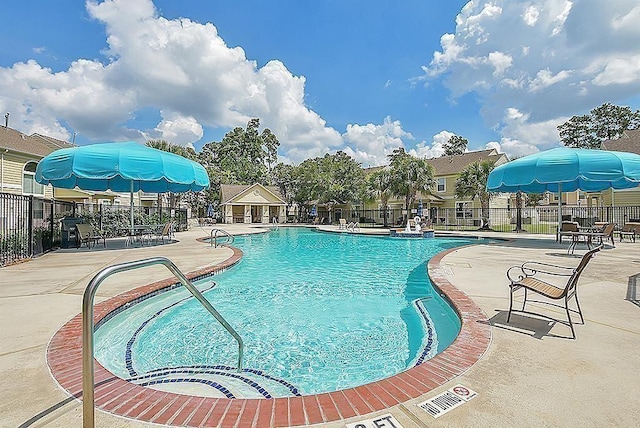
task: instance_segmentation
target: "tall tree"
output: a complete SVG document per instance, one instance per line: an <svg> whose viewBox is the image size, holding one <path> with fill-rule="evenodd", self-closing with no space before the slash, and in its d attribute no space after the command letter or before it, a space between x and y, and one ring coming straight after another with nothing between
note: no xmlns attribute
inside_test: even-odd
<svg viewBox="0 0 640 428"><path fill-rule="evenodd" d="M360 164L344 152L340 151L334 154L326 154L320 161L320 170L319 181L316 188L319 202L327 205L330 212L334 205L348 203L359 198L364 184L364 172Z"/></svg>
<svg viewBox="0 0 640 428"><path fill-rule="evenodd" d="M371 190L377 197L380 200L383 212L383 223L384 227L388 227L388 204L389 200L392 195L391 182L391 173L388 167L372 172L368 177L368 185Z"/></svg>
<svg viewBox="0 0 640 428"><path fill-rule="evenodd" d="M417 158L405 152L403 148L397 148L387 157L390 159L391 191L393 195L404 198L405 202L405 209L409 212L416 198L418 192L430 192L435 186L436 182L433 175L433 168L423 159Z"/></svg>
<svg viewBox="0 0 640 428"><path fill-rule="evenodd" d="M466 150L468 144L468 140L462 137L457 135L453 135L443 146L445 150L443 156L451 156L464 154Z"/></svg>
<svg viewBox="0 0 640 428"><path fill-rule="evenodd" d="M246 128L237 127L227 133L220 143L213 142L205 145L199 155L199 159L208 166L215 166L231 175L238 184L269 184L270 176L270 171L277 158L277 150L279 143L275 135L268 128L258 133L259 119L254 118L249 121Z"/></svg>
<svg viewBox="0 0 640 428"><path fill-rule="evenodd" d="M201 210L205 203L205 191L199 192L188 192L181 194L176 194L172 192L167 192L166 195L168 199L170 207L174 207L181 201L185 202L190 206L193 211L197 212ZM156 149L176 154L178 155L194 161L197 159L197 154L193 148L179 145L162 139L147 141L145 145ZM164 194L158 194L157 202L158 206L162 206Z"/></svg>
<svg viewBox="0 0 640 428"><path fill-rule="evenodd" d="M627 106L623 107L614 105L610 103L606 103L593 109L588 115L574 116L566 122L557 127L561 141L566 146L580 148L597 149L601 149L601 143L606 140L619 138L626 129L635 129L640 127L640 110L633 111Z"/></svg>
<svg viewBox="0 0 640 428"><path fill-rule="evenodd" d="M473 199L478 198L481 204L482 218L483 223L482 228L489 229L489 203L494 194L487 191L486 186L489 174L495 166L493 162L487 161L483 161L470 164L462 170L459 176L456 180L455 187L455 194L456 198L469 198Z"/></svg>

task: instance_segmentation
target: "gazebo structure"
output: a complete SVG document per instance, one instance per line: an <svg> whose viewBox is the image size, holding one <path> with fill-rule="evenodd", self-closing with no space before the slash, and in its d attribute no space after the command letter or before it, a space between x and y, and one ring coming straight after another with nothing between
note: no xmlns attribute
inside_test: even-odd
<svg viewBox="0 0 640 428"><path fill-rule="evenodd" d="M264 186L258 183L251 185L221 185L221 206L223 210L225 224L236 223L271 223L275 217L277 223L284 223L286 220L286 203L282 197L277 187L271 186Z"/></svg>

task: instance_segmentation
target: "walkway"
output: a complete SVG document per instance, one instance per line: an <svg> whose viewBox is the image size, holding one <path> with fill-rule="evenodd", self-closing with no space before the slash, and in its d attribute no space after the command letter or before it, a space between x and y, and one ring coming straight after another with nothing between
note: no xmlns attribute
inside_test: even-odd
<svg viewBox="0 0 640 428"><path fill-rule="evenodd" d="M569 334L566 327L558 325L550 329L548 323L516 316L510 326L505 325L505 311L508 307L508 295L504 273L507 267L527 259L546 260L552 263L575 264L578 258L565 255L568 243L558 245L549 237L515 237L513 241L461 248L445 256L437 268L439 274L469 296L485 313L492 326L492 342L484 356L463 375L419 397L375 414L391 413L405 428L417 426L635 426L640 419L638 369L640 365L640 303L625 300L634 275L640 273L640 243L616 243L616 249L602 250L583 275L579 291L586 324L576 326L577 341L555 336ZM139 248L118 248L110 243L107 249L59 250L28 262L0 269L0 392L3 398L0 404L0 419L3 426L37 426L68 427L81 426L81 403L68 398L51 377L45 362L45 352L49 341L57 330L80 311L82 293L89 280L103 267L117 263L160 255L168 257L183 271L195 271L227 259L233 252L225 248L212 249L195 238L208 236L208 229L177 233L177 243ZM479 393L476 398L435 420L415 405L459 383ZM167 277L165 268L155 267L127 273L126 284L116 276L101 285L96 301L100 301L128 290ZM98 427L139 427L150 426L97 411L95 420ZM222 227L234 233L247 233L255 230L235 225ZM324 426L342 427L346 424L374 416L367 415Z"/></svg>

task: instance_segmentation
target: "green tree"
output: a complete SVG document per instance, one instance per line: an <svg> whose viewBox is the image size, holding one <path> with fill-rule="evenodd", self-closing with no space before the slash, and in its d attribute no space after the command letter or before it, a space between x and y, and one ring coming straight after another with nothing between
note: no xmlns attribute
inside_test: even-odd
<svg viewBox="0 0 640 428"><path fill-rule="evenodd" d="M475 162L469 165L462 170L459 177L456 179L455 188L455 196L460 199L464 198L479 199L481 206L483 224L482 229L489 229L489 203L494 194L487 191L486 186L489 174L494 169L494 163L487 161L481 162Z"/></svg>
<svg viewBox="0 0 640 428"><path fill-rule="evenodd" d="M457 135L453 135L443 146L445 150L443 156L451 156L464 154L466 150L468 144L468 140L462 137Z"/></svg>
<svg viewBox="0 0 640 428"><path fill-rule="evenodd" d="M383 223L384 227L388 227L388 204L389 200L392 195L391 182L391 171L387 168L382 168L384 169L377 170L370 174L367 179L369 188L375 195L380 200L383 212Z"/></svg>
<svg viewBox="0 0 640 428"><path fill-rule="evenodd" d="M169 201L169 206L172 208L182 201L187 203L194 212L200 212L203 208L206 202L206 190L199 192L189 192L178 194L171 192L167 192L166 195ZM145 145L156 149L179 155L188 159L196 161L197 159L197 154L193 148L187 147L172 143L162 139L147 141ZM162 206L163 194L158 194L157 202L158 206Z"/></svg>
<svg viewBox="0 0 640 428"><path fill-rule="evenodd" d="M233 177L233 181L239 184L269 184L271 169L277 158L277 150L279 143L275 135L268 128L258 133L259 119L254 118L249 121L246 128L236 127L225 135L221 142L206 143L199 155L200 162L210 167L216 167Z"/></svg>
<svg viewBox="0 0 640 428"><path fill-rule="evenodd" d="M574 116L566 122L557 127L560 137L561 142L566 146L570 147L594 149L600 149L602 141L619 138L626 129L635 129L640 127L640 110L633 111L627 106L623 107L614 105L610 103L606 103L590 111L589 115Z"/></svg>
<svg viewBox="0 0 640 428"><path fill-rule="evenodd" d="M390 159L391 193L396 196L405 198L405 208L408 213L415 200L418 192L431 192L435 186L436 182L433 175L433 168L423 159L417 158L405 152L403 148L397 148L387 157Z"/></svg>
<svg viewBox="0 0 640 428"><path fill-rule="evenodd" d="M344 152L340 151L334 154L326 154L320 161L320 175L316 184L317 198L320 203L324 203L329 209L330 214L335 204L346 204L360 198L362 189L364 186L364 172L360 164Z"/></svg>

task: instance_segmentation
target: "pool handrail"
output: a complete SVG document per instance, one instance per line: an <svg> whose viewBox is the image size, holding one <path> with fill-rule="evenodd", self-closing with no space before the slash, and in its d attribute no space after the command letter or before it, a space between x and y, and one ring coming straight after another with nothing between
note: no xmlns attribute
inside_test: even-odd
<svg viewBox="0 0 640 428"><path fill-rule="evenodd" d="M127 262L106 267L97 273L88 284L83 294L82 313L82 352L83 386L82 394L83 408L83 428L93 428L95 424L94 404L95 406L94 389L94 314L93 307L95 295L99 286L105 279L114 274L144 267L161 264L168 268L184 286L238 342L239 351L238 362L238 372L242 371L243 353L244 347L242 339L233 328L179 269L175 264L165 257L156 257L135 261Z"/></svg>
<svg viewBox="0 0 640 428"><path fill-rule="evenodd" d="M360 227L359 222L350 222L346 227L347 232L349 232L350 230L351 233L360 232Z"/></svg>
<svg viewBox="0 0 640 428"><path fill-rule="evenodd" d="M212 247L217 247L217 244L218 232L221 232L223 236L227 238L227 242L226 240L225 244L232 244L234 241L234 235L232 235L228 232L223 229L217 228L215 228L211 230L210 235L210 243Z"/></svg>

